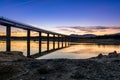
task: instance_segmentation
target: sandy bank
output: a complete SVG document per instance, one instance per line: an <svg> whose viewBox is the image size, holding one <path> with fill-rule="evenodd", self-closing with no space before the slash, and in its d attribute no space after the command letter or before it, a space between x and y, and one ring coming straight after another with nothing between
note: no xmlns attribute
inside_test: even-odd
<svg viewBox="0 0 120 80"><path fill-rule="evenodd" d="M44 60L26 59L22 54L21 56L23 57L18 56L20 57L19 59L16 59L16 58L12 60L13 57L8 59L3 61L3 56L0 56L0 80L120 80L120 54L116 53L118 52L113 52L108 55L104 55L100 54L96 57L95 57L88 59L50 59ZM15 52L17 53L20 54L18 53L20 52ZM7 55L9 55L8 53Z"/></svg>

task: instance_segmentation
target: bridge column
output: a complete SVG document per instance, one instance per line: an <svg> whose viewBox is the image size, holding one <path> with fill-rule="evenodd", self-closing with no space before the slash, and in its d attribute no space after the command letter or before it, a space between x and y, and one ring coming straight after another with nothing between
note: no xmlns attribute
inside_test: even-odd
<svg viewBox="0 0 120 80"><path fill-rule="evenodd" d="M69 41L68 39L68 46L70 46L71 38L72 37L68 37Z"/></svg>
<svg viewBox="0 0 120 80"><path fill-rule="evenodd" d="M47 33L47 51L49 51L49 33Z"/></svg>
<svg viewBox="0 0 120 80"><path fill-rule="evenodd" d="M53 51L55 48L55 34L53 34Z"/></svg>
<svg viewBox="0 0 120 80"><path fill-rule="evenodd" d="M59 38L60 40L60 35L58 35L58 50L60 48L59 44L60 42Z"/></svg>
<svg viewBox="0 0 120 80"><path fill-rule="evenodd" d="M67 46L69 46L69 40L70 42L69 37L69 36L67 36Z"/></svg>
<svg viewBox="0 0 120 80"><path fill-rule="evenodd" d="M64 43L66 43L66 47L68 47L68 38L67 37L69 36L66 36L65 40L66 38L66 42Z"/></svg>
<svg viewBox="0 0 120 80"><path fill-rule="evenodd" d="M67 47L67 38L66 40L67 37L65 35L65 47Z"/></svg>
<svg viewBox="0 0 120 80"><path fill-rule="evenodd" d="M7 26L6 29L6 51L10 52L11 50L11 26Z"/></svg>
<svg viewBox="0 0 120 80"><path fill-rule="evenodd" d="M40 33L39 31L39 54L41 54L42 46L41 48L42 40L41 31Z"/></svg>
<svg viewBox="0 0 120 80"><path fill-rule="evenodd" d="M27 33L27 57L30 57L30 30L28 28Z"/></svg>
<svg viewBox="0 0 120 80"><path fill-rule="evenodd" d="M63 44L64 40L64 36L61 36L62 40L62 49L64 47Z"/></svg>
<svg viewBox="0 0 120 80"><path fill-rule="evenodd" d="M69 36L67 36L67 46L69 46Z"/></svg>

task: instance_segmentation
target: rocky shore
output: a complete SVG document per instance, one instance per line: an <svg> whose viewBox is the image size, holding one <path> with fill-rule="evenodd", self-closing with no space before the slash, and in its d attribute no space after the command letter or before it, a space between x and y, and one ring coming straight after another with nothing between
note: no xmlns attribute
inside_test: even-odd
<svg viewBox="0 0 120 80"><path fill-rule="evenodd" d="M120 80L120 54L115 51L108 54L109 55L104 55L100 54L97 56L92 58L86 59L45 59L39 60L27 58L23 56L21 52L0 52L0 80Z"/></svg>

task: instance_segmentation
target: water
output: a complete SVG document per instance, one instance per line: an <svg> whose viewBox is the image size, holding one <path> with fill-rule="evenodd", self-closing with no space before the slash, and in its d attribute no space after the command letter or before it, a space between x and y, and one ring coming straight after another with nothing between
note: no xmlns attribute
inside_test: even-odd
<svg viewBox="0 0 120 80"><path fill-rule="evenodd" d="M27 56L27 41L11 41L11 51L22 51L25 56ZM39 52L39 42L37 41L31 41L30 43L31 47L30 45L31 50L31 52L30 50L31 55ZM0 41L0 51L6 51L6 42L4 41ZM46 45L47 42L46 41L42 41L42 46L41 44L42 48L42 52L47 50L47 43ZM49 46L51 46L49 48L50 50L53 49L53 42L50 42ZM57 46L58 42L55 42L55 48L58 48L58 44ZM59 46L62 47L62 45ZM65 44L64 45L65 47Z"/></svg>
<svg viewBox="0 0 120 80"><path fill-rule="evenodd" d="M68 48L65 48L63 49L52 53L38 58L39 59L49 59L53 58L53 59L57 58L61 58L76 59L84 59L97 56L97 55L101 53L105 55L106 55L110 52L112 52L116 50L116 51L120 53L120 45L103 45L91 44L85 43L81 43L77 45L73 45Z"/></svg>
<svg viewBox="0 0 120 80"><path fill-rule="evenodd" d="M39 59L50 59L61 58L76 59L83 59L92 57L96 56L100 53L107 54L110 52L113 52L115 50L120 53L120 45L105 45L89 44L81 43L79 44L70 46L70 47L58 50L49 54L43 56L38 58ZM25 56L26 54L26 48L27 44L26 41L13 41L11 42L12 46L12 50L19 51L25 52L24 53ZM38 53L38 42L31 41L31 54ZM5 41L0 41L0 51L5 51L6 46L4 45L6 45ZM42 44L42 51L45 51L47 47L46 42L43 41ZM53 47L53 45L51 41L50 43L50 49L54 48ZM56 41L55 47L57 48L57 43Z"/></svg>

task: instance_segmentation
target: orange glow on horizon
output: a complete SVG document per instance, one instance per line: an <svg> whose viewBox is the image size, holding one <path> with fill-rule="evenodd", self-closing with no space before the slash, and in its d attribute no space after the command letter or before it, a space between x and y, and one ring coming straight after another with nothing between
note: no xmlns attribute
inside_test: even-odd
<svg viewBox="0 0 120 80"><path fill-rule="evenodd" d="M99 35L112 34L119 33L120 31L118 30L111 29L107 29L103 31L99 31L99 30L95 32L91 33L87 33L83 31L79 32L71 32L59 30L54 31L57 32L58 32L62 34L68 34L66 35L75 34L81 35L88 34L92 34ZM27 34L27 32L13 32L12 31L11 36L18 36L19 37L28 35ZM36 32L31 32L31 36L38 36L38 33ZM5 36L7 34L5 32L1 31L0 32L0 36ZM47 36L47 34L43 33L42 32L42 36ZM52 36L54 35L49 35Z"/></svg>
<svg viewBox="0 0 120 80"><path fill-rule="evenodd" d="M89 34L102 35L111 34L120 33L120 29L113 29L115 28L111 29L112 28L105 29L90 29L89 31L89 28L85 30L68 28L70 29L65 28L61 29L63 28L53 28L48 30L54 32L68 35L72 34L76 34L80 35ZM17 28L13 28L12 26L11 32L11 36L15 36L22 37L23 35L23 37L27 36L27 31L22 29ZM6 34L6 28L5 27L0 25L0 36L5 36ZM38 32L32 31L31 32L31 36L38 36L39 35ZM43 33L42 32L42 36L47 36L47 34ZM51 33L49 36L53 36ZM93 30L93 32L88 32L91 31L92 31Z"/></svg>

